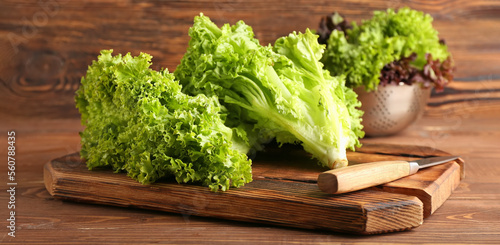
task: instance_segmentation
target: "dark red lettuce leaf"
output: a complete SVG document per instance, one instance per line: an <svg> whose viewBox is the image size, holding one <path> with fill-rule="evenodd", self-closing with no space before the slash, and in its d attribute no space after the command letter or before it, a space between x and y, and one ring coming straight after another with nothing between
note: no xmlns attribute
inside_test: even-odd
<svg viewBox="0 0 500 245"><path fill-rule="evenodd" d="M450 55L445 61L441 62L438 60L433 60L431 54L426 54L426 61L427 61L422 70L420 70L410 64L415 60L416 56L415 53L407 57L397 60L385 65L381 71L380 78L380 85L384 86L390 84L395 84L395 85L403 83L409 85L416 83L422 83L424 87L434 86L436 91L438 92L442 91L447 84L453 80L453 70L454 72L453 62Z"/></svg>
<svg viewBox="0 0 500 245"><path fill-rule="evenodd" d="M317 33L319 35L318 42L321 44L326 44L326 45L332 31L336 30L344 32L347 37L346 29L347 30L352 28L352 27L349 23L344 16L336 12L335 12L321 18L321 19Z"/></svg>

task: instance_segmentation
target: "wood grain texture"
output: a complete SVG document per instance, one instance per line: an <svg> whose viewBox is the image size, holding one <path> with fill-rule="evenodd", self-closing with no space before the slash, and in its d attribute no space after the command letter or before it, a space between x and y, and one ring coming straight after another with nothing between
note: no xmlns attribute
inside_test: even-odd
<svg viewBox="0 0 500 245"><path fill-rule="evenodd" d="M452 125L438 117L424 117L409 129L399 134L388 137L363 139L364 144L381 145L390 142L398 144L420 144L430 149L438 148L451 153L459 155L467 162L467 175L444 204L429 217L424 220L424 224L408 232L402 232L373 236L363 236L349 235L326 231L289 228L267 224L242 222L200 217L186 213L179 214L132 208L122 208L65 201L52 197L44 187L43 176L43 165L52 159L77 151L79 147L80 120L43 119L35 126L27 120L18 120L16 124L0 124L1 130L15 129L18 135L16 144L19 164L17 169L18 181L17 191L18 235L15 239L4 235L0 240L4 244L131 244L179 243L188 244L203 244L207 243L238 244L334 244L338 243L355 244L397 244L406 243L433 244L498 244L500 236L500 185L498 176L500 172L498 145L500 145L500 129L498 123L500 113L483 113L477 110L466 117L457 114L461 120L459 125ZM0 156L6 156L6 136L0 135ZM352 161L361 159L361 151L347 157ZM8 199L7 192L3 191L0 194L0 203L5 203ZM407 156L397 156L372 154L393 159L407 159Z"/></svg>
<svg viewBox="0 0 500 245"><path fill-rule="evenodd" d="M287 173L277 174L265 170L281 167L267 161L265 156L257 156L253 168L257 174L256 179L243 187L220 193L213 193L205 187L193 185L180 185L170 181L147 185L142 185L123 174L116 174L109 170L88 171L78 154L71 154L54 160L45 165L44 172L45 185L50 194L55 197L74 201L128 207L134 207L200 216L205 216L225 219L263 223L303 228L362 234L384 233L411 229L423 223L424 208L428 210L428 216L442 205L460 181L459 164L449 165L454 171L443 171L441 165L438 169L433 167L412 176L408 184L403 177L401 187L391 185L386 188L401 189L388 191L384 187L338 195L332 195L321 192L315 182L310 180L311 175L317 178L319 173L315 163L309 159L303 162L298 159L279 162L302 167L300 168L281 168ZM289 155L306 155L304 151L293 146L281 152L271 146L274 157ZM390 145L368 145L367 149L374 150L392 149ZM374 155L368 152L360 162L371 162ZM431 193L428 186L436 183ZM394 156L399 153L387 153ZM417 180L421 178L422 184Z"/></svg>
<svg viewBox="0 0 500 245"><path fill-rule="evenodd" d="M452 118L447 120L454 122L459 117L465 117L474 113L490 113L490 112L499 110L500 100L500 79L490 76L486 76L478 80L470 80L464 79L458 82L456 81L450 84L445 89L442 93L434 93L429 102L425 113L429 116L436 117L444 117L451 116Z"/></svg>
<svg viewBox="0 0 500 245"><path fill-rule="evenodd" d="M187 47L189 38L187 34L195 16L202 12L211 17L216 24L233 23L242 19L251 26L262 44L273 43L276 39L293 31L303 31L307 28L316 29L322 16L337 10L348 18L358 22L371 16L372 11L407 6L429 13L435 20L434 24L441 37L446 39L457 65L456 75L457 81L471 81L481 87L485 80L499 81L500 45L496 40L500 40L500 4L495 1L477 1L473 3L460 1L430 2L388 1L311 1L297 0L284 2L255 0L247 1L147 1L132 2L95 0L78 2L63 0L37 1L33 0L13 1L1 0L0 5L0 56L0 96L7 101L16 101L16 105L0 103L0 112L27 118L77 118L78 113L74 106L74 92L91 61L95 60L100 50L111 48L120 53L130 52L136 56L140 51L153 54L154 69L167 68L174 71ZM478 107L493 100L499 100L498 96L486 99L471 93L470 97L445 100L448 105L462 102L473 103ZM448 89L444 94L455 93Z"/></svg>

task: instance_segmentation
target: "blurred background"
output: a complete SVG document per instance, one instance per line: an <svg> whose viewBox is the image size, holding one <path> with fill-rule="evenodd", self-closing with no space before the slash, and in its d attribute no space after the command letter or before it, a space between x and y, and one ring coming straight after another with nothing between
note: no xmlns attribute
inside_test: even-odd
<svg viewBox="0 0 500 245"><path fill-rule="evenodd" d="M307 28L316 29L321 17L335 11L345 15L347 19L357 21L371 17L373 11L406 6L428 13L434 18L434 25L448 45L456 63L455 82L441 94L434 94L425 114L439 116L452 112L466 115L468 110L487 112L498 108L497 102L500 98L500 1L382 1L376 0L346 1L312 1L298 0L288 1L266 0L210 1L206 0L182 1L134 1L100 0L70 1L64 0L0 0L0 127L2 131L12 129L39 132L63 131L74 132L80 130L79 115L74 105L74 93L87 68L102 49L114 49L115 53L130 52L134 55L144 52L153 55L154 69L167 68L171 71L175 69L188 45L188 30L195 16L202 12L219 25L243 20L252 27L262 44L274 43L277 38L293 31L303 31Z"/></svg>

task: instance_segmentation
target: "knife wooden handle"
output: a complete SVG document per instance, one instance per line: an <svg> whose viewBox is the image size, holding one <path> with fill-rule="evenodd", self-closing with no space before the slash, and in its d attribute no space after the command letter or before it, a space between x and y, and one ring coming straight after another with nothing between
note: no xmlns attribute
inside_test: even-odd
<svg viewBox="0 0 500 245"><path fill-rule="evenodd" d="M404 161L381 161L377 162L366 163L325 171L318 176L318 187L324 192L332 194L339 194L358 190L390 182L415 173L418 171L419 167L417 163Z"/></svg>

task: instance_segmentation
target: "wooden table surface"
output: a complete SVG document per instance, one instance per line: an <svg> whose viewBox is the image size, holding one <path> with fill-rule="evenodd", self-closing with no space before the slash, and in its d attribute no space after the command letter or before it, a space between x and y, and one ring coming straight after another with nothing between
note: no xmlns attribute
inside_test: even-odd
<svg viewBox="0 0 500 245"><path fill-rule="evenodd" d="M83 1L1 1L0 6L0 191L0 241L4 244L123 244L166 243L285 244L332 243L361 244L386 243L390 244L413 243L472 243L477 244L500 243L500 85L500 4L493 1L453 1L436 3L396 1L279 1L170 1L130 2L93 0ZM433 95L423 118L403 132L395 136L363 139L363 142L404 144L429 146L462 156L466 163L466 176L448 200L419 227L409 231L369 236L358 236L222 220L144 210L103 206L62 201L51 197L44 187L42 170L45 163L54 158L78 151L80 147L78 132L83 129L73 102L74 93L85 70L101 49L112 48L119 52L147 52L153 54L156 67L167 67L173 72L187 46L187 28L191 25L193 16L202 11L220 24L242 19L252 26L263 43L267 43L294 30L303 30L307 27L316 28L320 17L337 9L353 20L367 18L372 10L404 5L428 12L435 18L435 26L446 40L457 63L456 80L442 93ZM8 177L8 134L15 130L15 200L11 195ZM8 236L10 215L9 202L15 202L15 237Z"/></svg>

